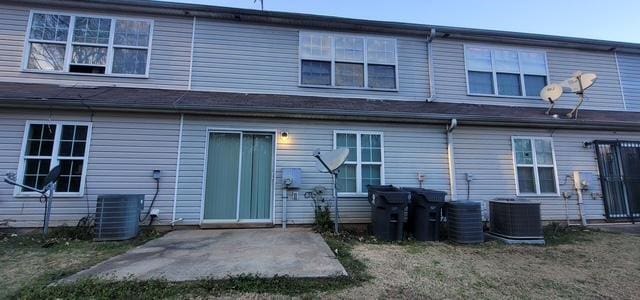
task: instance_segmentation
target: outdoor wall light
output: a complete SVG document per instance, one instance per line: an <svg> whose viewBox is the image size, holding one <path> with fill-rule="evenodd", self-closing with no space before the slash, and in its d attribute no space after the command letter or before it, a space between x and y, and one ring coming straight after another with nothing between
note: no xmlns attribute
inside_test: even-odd
<svg viewBox="0 0 640 300"><path fill-rule="evenodd" d="M289 138L289 134L288 131L284 130L281 130L280 135L280 141L285 143L288 142Z"/></svg>

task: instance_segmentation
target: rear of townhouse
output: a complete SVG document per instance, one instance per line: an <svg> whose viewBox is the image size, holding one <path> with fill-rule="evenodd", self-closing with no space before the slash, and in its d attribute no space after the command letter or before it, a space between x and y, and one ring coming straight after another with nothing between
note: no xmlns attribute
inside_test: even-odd
<svg viewBox="0 0 640 300"><path fill-rule="evenodd" d="M283 15L291 20L287 25L254 12L237 11L238 20L228 20L223 9L215 18L206 7L185 6L179 9L160 5L127 4L105 0L90 4L70 0L50 5L44 1L32 0L2 4L0 37L6 42L0 47L0 85L15 86L16 82L25 83L23 94L4 91L0 99L0 171L17 173L19 179L39 180L45 172L29 167L50 168L57 162L66 162L65 192L56 193L52 213L52 225L74 225L80 218L95 213L96 199L101 194L145 194L145 212L149 209L156 192L153 170L162 172L157 196L152 208L160 209L155 225L252 225L311 224L314 220L313 200L307 196L317 185L331 190L331 177L317 169L313 151L349 147L352 153L339 181L341 223L369 223L370 206L365 194L368 183L446 190L448 201L487 201L497 198L519 198L540 202L544 221L576 221L582 218L571 175L576 171L592 173L597 179L602 173L595 141L640 141L640 123L633 121L640 106L639 74L634 68L640 61L636 46L620 45L621 53L600 41L555 41L548 37L500 37L498 32L475 36L450 29L442 33L408 25L362 24L352 20L317 20L309 16ZM65 72L37 72L25 69L25 54L34 42L27 34L36 13L107 17L150 21L152 35L147 46L135 48L148 51L147 71L139 76L88 75ZM320 36L332 41L341 38L394 45L386 58L361 62L394 70L394 81L387 81L385 88L362 87L345 88L336 83L335 65L346 62L303 52L303 40ZM526 80L544 77L545 83L561 81L575 71L596 72L599 78L583 108L590 113L575 121L543 115L546 105L526 91ZM500 72L493 63L486 68L470 62L470 51L493 54L501 51L540 58L532 72L518 71L522 92L517 96L501 96L496 82ZM3 183L0 187L0 227L41 227L44 207L39 198ZM278 112L278 107L253 106L254 111L227 113L218 106L178 109L176 104L193 91L205 93L202 100L216 102L220 91L263 99L287 94L291 113ZM602 190L601 180L594 180L584 194L583 215L591 223L634 217L633 208L620 207L621 195ZM392 102L452 103L461 105L442 113L426 111L434 117L410 118L411 112L387 112L386 118L368 115L366 106ZM327 117L321 107L303 99L316 96L319 102L360 99L362 114ZM310 85L302 79L302 65L312 60L332 66L329 86ZM131 106L139 102L154 102L154 90L173 90L175 103L164 108ZM282 168L301 168L303 182L298 190L283 191ZM481 71L494 77L489 93L475 93L468 82ZM90 92L94 87L135 88L112 99L93 99L103 92ZM577 100L564 95L558 108L571 108ZM493 107L503 107L500 114L482 116ZM65 90L45 95L42 90L55 88ZM600 120L598 112L617 114ZM36 141L40 148L35 154L31 149ZM239 107L253 100L238 100ZM231 199L224 203L213 201L220 198ZM27 104L42 98L38 105Z"/></svg>

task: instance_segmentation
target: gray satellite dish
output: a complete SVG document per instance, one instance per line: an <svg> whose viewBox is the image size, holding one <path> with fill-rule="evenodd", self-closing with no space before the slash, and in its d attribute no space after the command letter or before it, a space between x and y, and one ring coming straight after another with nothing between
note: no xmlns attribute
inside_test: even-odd
<svg viewBox="0 0 640 300"><path fill-rule="evenodd" d="M318 161L316 167L321 171L330 173L332 175L333 185L333 193L335 206L335 214L334 229L337 234L339 231L339 213L338 206L337 185L337 181L338 171L339 167L343 165L347 158L349 153L349 148L339 148L332 151L325 152L323 153L319 150L314 151L313 155Z"/></svg>
<svg viewBox="0 0 640 300"><path fill-rule="evenodd" d="M319 171L323 172L327 172L331 173L339 168L346 160L349 153L349 148L339 148L332 151L322 153L318 150L314 151L314 156L320 159L316 163L316 167Z"/></svg>
<svg viewBox="0 0 640 300"><path fill-rule="evenodd" d="M563 88L560 84L554 83L553 83L546 86L542 89L540 93L540 97L545 101L551 104L549 108L546 113L548 116L555 105L558 99L562 96L563 92Z"/></svg>

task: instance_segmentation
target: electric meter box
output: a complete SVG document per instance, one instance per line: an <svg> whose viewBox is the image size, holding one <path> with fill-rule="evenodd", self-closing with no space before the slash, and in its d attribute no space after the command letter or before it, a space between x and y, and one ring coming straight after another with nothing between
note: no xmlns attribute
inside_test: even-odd
<svg viewBox="0 0 640 300"><path fill-rule="evenodd" d="M302 169L300 168L282 168L282 183L286 188L293 189L298 189L302 183Z"/></svg>
<svg viewBox="0 0 640 300"><path fill-rule="evenodd" d="M597 181L596 175L592 172L587 172L575 171L573 175L575 188L578 188L582 190L588 190L593 189L593 187L596 183L596 179Z"/></svg>

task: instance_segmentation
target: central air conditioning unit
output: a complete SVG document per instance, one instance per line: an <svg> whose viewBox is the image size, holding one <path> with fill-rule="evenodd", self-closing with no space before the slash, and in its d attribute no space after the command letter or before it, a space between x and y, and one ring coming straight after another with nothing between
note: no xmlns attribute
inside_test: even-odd
<svg viewBox="0 0 640 300"><path fill-rule="evenodd" d="M523 241L531 240L532 241L540 241L544 242L544 239L541 218L540 203L528 201L509 199L496 199L489 202L490 216L490 234L496 237L510 240Z"/></svg>
<svg viewBox="0 0 640 300"><path fill-rule="evenodd" d="M138 235L139 231L140 214L143 208L144 202L144 195L137 195L99 195L97 199L95 223L95 236L94 240L99 241L108 241L125 240L134 238Z"/></svg>

